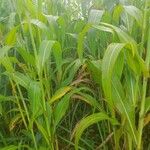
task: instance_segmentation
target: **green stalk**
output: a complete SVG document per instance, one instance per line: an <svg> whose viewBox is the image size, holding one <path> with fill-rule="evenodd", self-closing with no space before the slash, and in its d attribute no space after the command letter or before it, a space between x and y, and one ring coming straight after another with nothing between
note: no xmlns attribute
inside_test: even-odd
<svg viewBox="0 0 150 150"><path fill-rule="evenodd" d="M29 122L30 122L29 111L28 110L25 102L20 88L18 84L17 87L17 88L20 95L20 97L22 101L23 106L25 110L28 121Z"/></svg>
<svg viewBox="0 0 150 150"><path fill-rule="evenodd" d="M45 95L44 97L45 93L44 91L45 91L43 86L43 82L41 81L43 81L42 76L40 73L38 75L40 84L42 91L42 99L43 109L43 113L45 121L48 134L49 138L50 138L49 141L49 146L50 146L52 150L54 150L53 144L54 142L53 143L53 138L51 134L51 131L48 119L48 116L46 111L47 111L45 100Z"/></svg>
<svg viewBox="0 0 150 150"><path fill-rule="evenodd" d="M17 95L16 94L17 92L15 88L13 88L17 102L17 103L21 116L26 129L28 129L27 123L23 114L19 100ZM16 86L14 85L11 79L10 80L11 86L14 87Z"/></svg>
<svg viewBox="0 0 150 150"><path fill-rule="evenodd" d="M141 150L142 137L142 133L144 124L144 116L145 100L146 94L147 84L147 80L149 80L145 77L144 76L143 81L142 94L141 103L139 117L138 132L139 132L138 136L138 140L137 149L140 150ZM148 0L146 0L145 3L144 14L143 21L142 36L141 43L140 52L140 56L142 56L144 43L145 38L145 34L147 23L148 10L147 12L148 4ZM149 41L148 44L147 49L146 62L147 69L149 65L149 61L148 59L150 58L149 45ZM150 40L149 37L150 39L150 35L149 33L148 41ZM137 82L139 82L139 78L138 76ZM149 31L150 33L150 28Z"/></svg>
<svg viewBox="0 0 150 150"><path fill-rule="evenodd" d="M143 20L142 32L142 36L140 50L140 56L142 56L143 50L142 52L144 43L146 30L147 25L147 21L148 11L147 12L148 4L148 0L146 0L145 3L144 13Z"/></svg>
<svg viewBox="0 0 150 150"><path fill-rule="evenodd" d="M129 150L132 150L132 141L133 141L131 136L128 134L127 135L128 147Z"/></svg>
<svg viewBox="0 0 150 150"><path fill-rule="evenodd" d="M35 150L38 150L37 145L37 144L33 130L33 128L31 128L31 132L34 144L35 148Z"/></svg>
<svg viewBox="0 0 150 150"><path fill-rule="evenodd" d="M38 76L42 91L42 96L43 94L42 100L44 113L43 114L45 119L47 131L50 138L50 145L49 146L53 148L51 149L54 149L53 146L52 142L53 143L51 140L52 140L50 129L48 122L48 118L46 114L46 106L45 99L44 94L45 96L44 92L45 93L44 91L43 82L42 83L43 79L42 74L38 72L37 71ZM36 47L32 31L32 29L30 21L29 15L27 15L29 28L30 35L31 39L34 52L35 59L37 60L38 59L37 56L38 56ZM38 38L41 39L40 37L40 33L39 35L38 33ZM37 32L39 33L39 31ZM35 145L36 147L36 144Z"/></svg>
<svg viewBox="0 0 150 150"><path fill-rule="evenodd" d="M42 14L42 0L38 0L38 4L37 9L36 18L39 19L38 14L40 11ZM38 31L37 32L39 44L41 43L41 39L40 30L41 29L37 28Z"/></svg>
<svg viewBox="0 0 150 150"><path fill-rule="evenodd" d="M138 147L137 145L138 150L141 150L142 146L141 147L142 139L142 133L144 125L144 119L145 109L145 105L146 93L147 89L148 77L144 77L143 79L143 83L142 94L141 107L139 115L139 120L138 133L139 131L138 140ZM147 68L149 71L150 57L150 27L149 30L148 40L147 47L147 52L145 62Z"/></svg>
<svg viewBox="0 0 150 150"><path fill-rule="evenodd" d="M140 52L139 53L142 58L143 50L144 43L145 37L145 32L146 34L145 30L146 32L147 20L148 13L147 10L148 4L148 0L145 0L144 14L143 18L142 22L143 21L142 31L142 35L140 48ZM140 79L139 75L138 77L137 75L136 80L135 94L135 98L137 101L138 97L138 93L139 91L138 90ZM141 99L143 99L144 93L142 97Z"/></svg>
<svg viewBox="0 0 150 150"><path fill-rule="evenodd" d="M31 24L30 19L28 14L27 16L28 21L29 31L30 35L33 49L34 53L35 59L37 59L37 52L36 45L34 40L34 36L33 36Z"/></svg>

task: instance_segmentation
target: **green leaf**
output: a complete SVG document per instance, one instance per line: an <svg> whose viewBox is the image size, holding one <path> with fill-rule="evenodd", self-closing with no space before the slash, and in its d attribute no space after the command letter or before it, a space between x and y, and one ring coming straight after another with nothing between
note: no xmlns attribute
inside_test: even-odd
<svg viewBox="0 0 150 150"><path fill-rule="evenodd" d="M120 5L117 5L114 9L113 14L113 18L115 22L119 23L119 19L121 14L123 10L123 6L119 4Z"/></svg>
<svg viewBox="0 0 150 150"><path fill-rule="evenodd" d="M119 28L110 24L101 22L99 26L98 25L94 25L93 27L100 30L107 32L109 32L113 34L116 33L119 38L120 42L126 43L128 45L126 45L130 50L131 48L132 52L133 56L138 53L137 50L137 44L134 39L125 32Z"/></svg>
<svg viewBox="0 0 150 150"><path fill-rule="evenodd" d="M114 78L113 83L112 93L112 97L114 104L115 107L117 107L117 109L121 112L122 116L126 117L131 131L131 135L132 135L135 142L137 145L137 133L135 125L134 118L135 117L134 114L136 113L133 113L135 108L133 106L131 102L132 101L127 101L127 99L125 99L124 92L123 93L123 88L120 81L116 78Z"/></svg>
<svg viewBox="0 0 150 150"><path fill-rule="evenodd" d="M111 86L112 74L115 64L120 53L123 48L124 48L125 44L117 43L113 43L109 45L105 53L102 63L102 83L104 91L105 94L108 99L108 103L111 105L112 105L111 98Z"/></svg>
<svg viewBox="0 0 150 150"><path fill-rule="evenodd" d="M72 95L68 94L64 96L58 103L54 109L54 116L55 120L54 118L54 122L55 128L57 126L59 122L65 114L69 106L69 100L71 96Z"/></svg>
<svg viewBox="0 0 150 150"><path fill-rule="evenodd" d="M5 40L5 44L9 46L13 46L16 42L16 35L17 27L13 28L7 35Z"/></svg>
<svg viewBox="0 0 150 150"><path fill-rule="evenodd" d="M3 148L0 149L2 150L17 150L18 148L18 147L14 145L9 145L11 146L7 146Z"/></svg>
<svg viewBox="0 0 150 150"><path fill-rule="evenodd" d="M93 97L88 94L85 93L81 91L76 93L80 94L79 95L79 98L77 94L77 96L79 99L85 102L94 108L96 108L100 111L103 111L103 109L99 102Z"/></svg>
<svg viewBox="0 0 150 150"><path fill-rule="evenodd" d="M134 56L133 58L133 56L130 52L126 51L126 58L127 60L126 61L129 66L133 71L135 73L139 75L141 73L141 69L139 65L139 64L135 58Z"/></svg>
<svg viewBox="0 0 150 150"><path fill-rule="evenodd" d="M123 72L124 64L124 52L121 51L118 57L120 59L117 59L115 64L113 72L113 76L118 76L116 77L121 78ZM126 54L126 51L125 52ZM130 51L130 53L131 53L131 52Z"/></svg>
<svg viewBox="0 0 150 150"><path fill-rule="evenodd" d="M34 5L33 1L29 0L26 0L24 3L25 6L28 11L29 11L32 16L36 17L36 12L37 14L36 7L35 6L37 5Z"/></svg>
<svg viewBox="0 0 150 150"><path fill-rule="evenodd" d="M58 71L61 71L62 61L62 51L61 46L59 42L56 42L53 47L53 54L55 58L56 63Z"/></svg>
<svg viewBox="0 0 150 150"><path fill-rule="evenodd" d="M30 20L32 24L40 28L41 29L45 29L46 31L47 27L44 23L37 19L32 19Z"/></svg>
<svg viewBox="0 0 150 150"><path fill-rule="evenodd" d="M47 15L43 14L43 16L47 19L49 23L56 22L59 17L60 16Z"/></svg>
<svg viewBox="0 0 150 150"><path fill-rule="evenodd" d="M55 42L56 41L49 41L46 40L42 41L42 42L39 49L38 57L36 61L37 61L37 66L38 72L41 72L43 69L45 64L48 60L50 56L51 50Z"/></svg>
<svg viewBox="0 0 150 150"><path fill-rule="evenodd" d="M88 20L88 23L95 24L99 24L100 21L104 12L105 11L101 10L92 9L90 12Z"/></svg>
<svg viewBox="0 0 150 150"><path fill-rule="evenodd" d="M7 56L1 59L2 66L3 65L7 71L8 72L13 73L11 72L15 72L14 71L13 65L11 61L11 57L7 57Z"/></svg>
<svg viewBox="0 0 150 150"><path fill-rule="evenodd" d="M31 81L31 79L27 76L22 73L18 72L13 72L15 73L8 74L16 83L22 86L27 89Z"/></svg>
<svg viewBox="0 0 150 150"><path fill-rule="evenodd" d="M111 118L107 115L104 113L97 113L93 114L81 120L76 126L74 130L73 135L75 134L75 150L78 150L78 144L82 134L84 130L88 128L90 126L100 121L106 120L110 121L113 125L118 125L118 124L117 120Z"/></svg>
<svg viewBox="0 0 150 150"><path fill-rule="evenodd" d="M135 18L135 19L141 27L142 25L143 15L141 10L136 7L132 5L128 5L130 6L123 6L124 9L126 13L127 13L134 18Z"/></svg>
<svg viewBox="0 0 150 150"><path fill-rule="evenodd" d="M101 67L102 63L101 65L101 60L96 61L92 61L88 60L85 62L87 63L87 67L91 74L95 82L100 86L101 86L102 80L102 72Z"/></svg>
<svg viewBox="0 0 150 150"><path fill-rule="evenodd" d="M136 89L136 81L132 73L132 72L127 70L125 73L125 81L126 81L124 85L125 87L125 91L128 98L129 99L132 101L132 104L135 108L137 104L136 93L135 95Z"/></svg>
<svg viewBox="0 0 150 150"><path fill-rule="evenodd" d="M86 34L89 30L91 27L91 25L87 24L82 31L82 32L79 33L78 38L78 43L77 50L79 58L81 61L82 63L83 59L84 45L84 38Z"/></svg>
<svg viewBox="0 0 150 150"><path fill-rule="evenodd" d="M142 71L144 73L142 74L146 77L150 76L149 75L148 68L147 70L146 64L142 58L140 57L138 53L137 53L133 56L130 52L126 51L126 55L127 63L131 69L132 69L135 74L140 75Z"/></svg>
<svg viewBox="0 0 150 150"><path fill-rule="evenodd" d="M28 52L27 51L27 50L21 47L17 48L17 50L27 64L29 63L30 64L34 66L35 64L35 59L33 55Z"/></svg>
<svg viewBox="0 0 150 150"><path fill-rule="evenodd" d="M1 59L6 55L7 55L7 54L11 47L9 46L5 46L1 48L0 49L0 61L1 63Z"/></svg>
<svg viewBox="0 0 150 150"><path fill-rule="evenodd" d="M28 87L28 95L30 103L30 108L32 115L33 119L39 115L41 111L41 107L42 95L40 85L40 83L35 81L31 81Z"/></svg>
<svg viewBox="0 0 150 150"><path fill-rule="evenodd" d="M109 32L113 34L114 33L113 29L110 28L102 25L93 25L93 27L97 29L105 32Z"/></svg>
<svg viewBox="0 0 150 150"><path fill-rule="evenodd" d="M63 74L62 81L63 81L62 85L65 86L70 85L72 82L78 70L81 66L81 61L78 59L76 59L76 60L70 63L66 68Z"/></svg>
<svg viewBox="0 0 150 150"><path fill-rule="evenodd" d="M47 132L43 126L37 121L35 121L36 124L39 131L40 131L44 138L47 143L48 145L49 143L49 138Z"/></svg>

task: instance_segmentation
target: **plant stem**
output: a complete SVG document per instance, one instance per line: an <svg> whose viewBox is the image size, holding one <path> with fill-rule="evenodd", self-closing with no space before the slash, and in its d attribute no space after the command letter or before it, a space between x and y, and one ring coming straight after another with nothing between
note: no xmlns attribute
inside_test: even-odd
<svg viewBox="0 0 150 150"><path fill-rule="evenodd" d="M34 144L36 150L38 150L36 141L35 136L33 130L33 128L31 128L31 132Z"/></svg>
<svg viewBox="0 0 150 150"><path fill-rule="evenodd" d="M141 107L139 115L139 120L138 133L139 131L138 140L138 144L137 149L140 150L141 150L142 137L142 133L144 125L144 121L145 109L145 105L146 93L147 89L148 77L144 77L143 79L143 83L142 94ZM150 56L150 27L149 29L148 41L147 46L147 53L145 61L147 69L148 70L149 70Z"/></svg>
<svg viewBox="0 0 150 150"><path fill-rule="evenodd" d="M142 134L144 123L144 116L145 100L146 95L147 83L147 78L144 77L143 80L142 94L141 103L139 116L138 131L139 132L138 136L138 140L137 149L140 150L141 148L142 138ZM148 0L146 0L145 3L144 13L143 20L142 36L141 43L140 51L140 55L142 58L143 48L145 36L146 27L147 19L147 14L148 14L147 10L148 4ZM146 59L147 60L149 54L147 54ZM147 68L149 65L149 61L147 64ZM137 80L139 83L139 76ZM147 49L149 47L148 45ZM148 50L147 51L148 53Z"/></svg>
<svg viewBox="0 0 150 150"><path fill-rule="evenodd" d="M15 96L17 101L18 108L20 112L22 119L26 129L28 129L27 123L25 119L25 117L22 111L22 110L19 99L16 93L17 93L16 88L15 90L15 85L14 85L12 80L10 78L10 82Z"/></svg>
<svg viewBox="0 0 150 150"><path fill-rule="evenodd" d="M148 0L146 0L145 3L144 13L143 20L142 33L141 45L140 50L140 56L142 56L143 51L142 51L144 43L146 30L147 22L148 11L147 10L148 4Z"/></svg>

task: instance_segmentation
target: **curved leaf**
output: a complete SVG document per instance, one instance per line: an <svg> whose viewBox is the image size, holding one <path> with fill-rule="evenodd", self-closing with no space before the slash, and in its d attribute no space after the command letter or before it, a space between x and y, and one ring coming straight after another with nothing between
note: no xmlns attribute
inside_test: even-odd
<svg viewBox="0 0 150 150"><path fill-rule="evenodd" d="M35 25L40 28L43 29L47 29L46 25L44 23L37 19L31 19L31 23L34 25Z"/></svg>
<svg viewBox="0 0 150 150"><path fill-rule="evenodd" d="M118 125L118 124L117 120L111 118L107 115L104 113L97 113L93 114L81 120L76 126L74 130L73 135L75 134L75 150L78 150L78 144L82 134L84 130L93 124L94 124L100 121L106 120L110 121L113 125Z"/></svg>
<svg viewBox="0 0 150 150"><path fill-rule="evenodd" d="M123 6L124 10L131 16L136 19L136 20L140 26L142 26L142 22L141 22L143 19L143 15L141 10L136 7L132 5L128 5L130 6Z"/></svg>
<svg viewBox="0 0 150 150"><path fill-rule="evenodd" d="M88 20L88 23L97 24L99 24L100 21L104 12L105 11L101 10L92 9L90 12Z"/></svg>
<svg viewBox="0 0 150 150"><path fill-rule="evenodd" d="M111 98L111 86L112 74L115 63L121 51L124 47L127 44L116 43L112 43L114 44L110 44L107 49L104 56L102 63L102 83L104 91L105 94L109 101L110 105L112 105Z"/></svg>

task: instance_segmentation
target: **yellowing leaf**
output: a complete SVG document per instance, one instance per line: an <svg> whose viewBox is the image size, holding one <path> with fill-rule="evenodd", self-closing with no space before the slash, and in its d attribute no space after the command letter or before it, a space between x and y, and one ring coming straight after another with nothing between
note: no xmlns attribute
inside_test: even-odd
<svg viewBox="0 0 150 150"><path fill-rule="evenodd" d="M150 112L144 119L144 126L146 126L150 121Z"/></svg>
<svg viewBox="0 0 150 150"><path fill-rule="evenodd" d="M66 87L64 87L57 90L49 101L50 105L51 104L62 97L73 88L70 87L68 86Z"/></svg>
<svg viewBox="0 0 150 150"><path fill-rule="evenodd" d="M15 127L17 123L21 118L21 114L17 114L16 116L11 119L9 126L9 130L12 131Z"/></svg>

